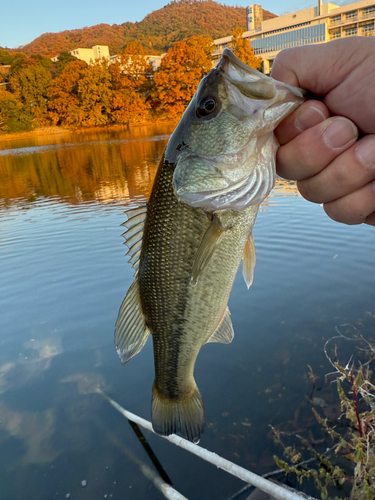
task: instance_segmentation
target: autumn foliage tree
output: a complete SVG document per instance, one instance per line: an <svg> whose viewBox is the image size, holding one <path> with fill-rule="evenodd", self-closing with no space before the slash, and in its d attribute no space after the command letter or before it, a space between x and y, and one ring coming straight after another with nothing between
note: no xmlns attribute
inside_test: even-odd
<svg viewBox="0 0 375 500"><path fill-rule="evenodd" d="M111 106L113 91L112 93L111 78L107 61L103 60L99 60L94 63L87 66L83 71L80 79L78 83L78 94L80 101L80 125L87 126L91 126L106 125L111 122Z"/></svg>
<svg viewBox="0 0 375 500"><path fill-rule="evenodd" d="M160 107L172 117L182 113L192 98L202 78L212 67L212 62L211 53L213 49L213 43L212 39L199 37L193 37L187 42L176 42L175 46L169 49L154 77L154 83L155 87L154 94L155 99L160 103Z"/></svg>
<svg viewBox="0 0 375 500"><path fill-rule="evenodd" d="M52 81L47 92L49 115L53 125L62 125L64 126L77 125L81 122L80 103L80 99L78 93L78 83L82 75L84 70L87 66L86 62L75 59L75 60L66 65L59 76Z"/></svg>
<svg viewBox="0 0 375 500"><path fill-rule="evenodd" d="M112 87L113 91L112 100L112 120L116 123L122 124L142 122L147 118L150 107L149 101L151 86L152 69L144 53L144 49L140 44L132 42L128 45L123 53L119 55L115 64L111 65L109 69L112 77Z"/></svg>
<svg viewBox="0 0 375 500"><path fill-rule="evenodd" d="M260 70L262 66L262 59L255 56L250 44L249 40L243 38L243 34L244 30L240 27L236 27L232 33L232 37L231 48L234 53L241 61L255 69Z"/></svg>

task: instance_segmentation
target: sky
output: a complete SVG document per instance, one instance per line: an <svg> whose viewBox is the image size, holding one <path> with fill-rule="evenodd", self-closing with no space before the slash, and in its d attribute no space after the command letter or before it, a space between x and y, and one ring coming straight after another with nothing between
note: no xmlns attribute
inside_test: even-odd
<svg viewBox="0 0 375 500"><path fill-rule="evenodd" d="M0 31L0 47L17 48L32 41L43 33L56 32L92 26L100 23L113 24L121 24L127 21L135 22L140 21L148 14L168 4L170 0L111 0L99 2L84 0L65 0L64 2L53 0L46 2L42 0L3 0L0 10L1 14ZM226 0L220 3L228 5L239 5L245 7L252 2L262 4L264 9L279 15L286 13L305 9L317 5L315 0L258 0ZM355 0L330 0L340 6Z"/></svg>

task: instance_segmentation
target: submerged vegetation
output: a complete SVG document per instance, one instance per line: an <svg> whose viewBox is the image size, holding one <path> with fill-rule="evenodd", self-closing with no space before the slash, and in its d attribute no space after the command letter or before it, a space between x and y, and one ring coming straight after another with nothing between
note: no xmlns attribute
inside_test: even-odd
<svg viewBox="0 0 375 500"><path fill-rule="evenodd" d="M291 434L283 433L280 429L272 428L274 441L283 447L286 461L274 456L277 465L290 476L295 476L301 485L305 480L313 480L323 500L327 499L329 494L337 494L336 498L350 498L350 500L373 500L375 496L375 387L371 365L375 360L375 346L361 336L350 338L340 333L326 343L325 353L329 361L334 368L334 372L325 377L336 383L341 411L339 418L334 420L324 417L313 407L312 411L328 439L314 440L306 438L297 433ZM332 353L328 353L328 344L335 339L343 339L356 342L356 349L367 359L354 361L352 357L345 366L338 360L337 344ZM310 367L310 377L313 383L314 393L316 377ZM310 453L311 459L302 461L302 456ZM321 450L317 445L325 444L325 450ZM284 443L292 437L292 444Z"/></svg>
<svg viewBox="0 0 375 500"><path fill-rule="evenodd" d="M158 69L154 71L141 44L132 42L119 54L114 63L109 63L107 59L97 60L93 65L77 59L67 52L61 53L56 63L45 57L33 55L29 57L22 53L7 56L6 51L0 53L1 59L11 63L8 76L2 76L5 81L5 89L0 90L0 133L28 131L36 127L54 126L73 127L87 127L117 124L122 125L178 119L192 98L201 79L212 68L212 59L213 43L212 39L195 36L186 41L179 41L165 54ZM259 68L261 59L255 57L249 44L241 38L242 28L234 32L233 49L240 58L254 67Z"/></svg>

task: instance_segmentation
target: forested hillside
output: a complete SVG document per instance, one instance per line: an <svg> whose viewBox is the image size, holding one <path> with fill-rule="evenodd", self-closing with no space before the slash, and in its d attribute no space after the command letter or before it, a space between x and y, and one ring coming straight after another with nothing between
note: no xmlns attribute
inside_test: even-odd
<svg viewBox="0 0 375 500"><path fill-rule="evenodd" d="M79 47L90 47L94 45L108 45L112 54L116 53L124 48L128 44L135 41L141 44L148 53L159 53L167 51L176 41L183 41L197 35L214 38L218 38L230 35L237 26L246 29L246 9L242 7L233 7L224 5L211 0L173 0L168 5L148 15L139 23L126 22L118 25L101 24L74 30L69 30L58 33L45 33L30 43L22 47L22 51L28 55L37 54L52 57L63 51L69 51ZM263 9L263 15L266 20L277 16Z"/></svg>

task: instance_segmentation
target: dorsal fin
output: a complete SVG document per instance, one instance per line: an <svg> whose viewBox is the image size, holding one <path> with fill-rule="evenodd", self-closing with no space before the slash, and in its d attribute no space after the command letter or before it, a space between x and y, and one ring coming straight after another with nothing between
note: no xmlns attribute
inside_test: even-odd
<svg viewBox="0 0 375 500"><path fill-rule="evenodd" d="M234 337L234 332L232 322L230 316L230 312L228 306L218 327L206 343L215 342L222 343L226 344L231 343Z"/></svg>
<svg viewBox="0 0 375 500"><path fill-rule="evenodd" d="M129 249L127 253L130 257L128 262L133 264L132 266L135 270L135 276L138 271L140 252L142 242L144 227L147 211L147 203L143 203L139 206L125 211L128 218L122 225L128 229L121 235L125 238L125 245L127 245Z"/></svg>
<svg viewBox="0 0 375 500"><path fill-rule="evenodd" d="M115 344L116 350L123 364L127 362L139 352L146 342L150 332L146 325L140 302L138 279L135 278L126 295L120 307L115 327Z"/></svg>
<svg viewBox="0 0 375 500"><path fill-rule="evenodd" d="M252 232L249 236L245 246L243 257L243 267L242 271L244 279L248 289L249 289L253 281L254 275L254 270L256 262L256 255L253 234L252 236Z"/></svg>

